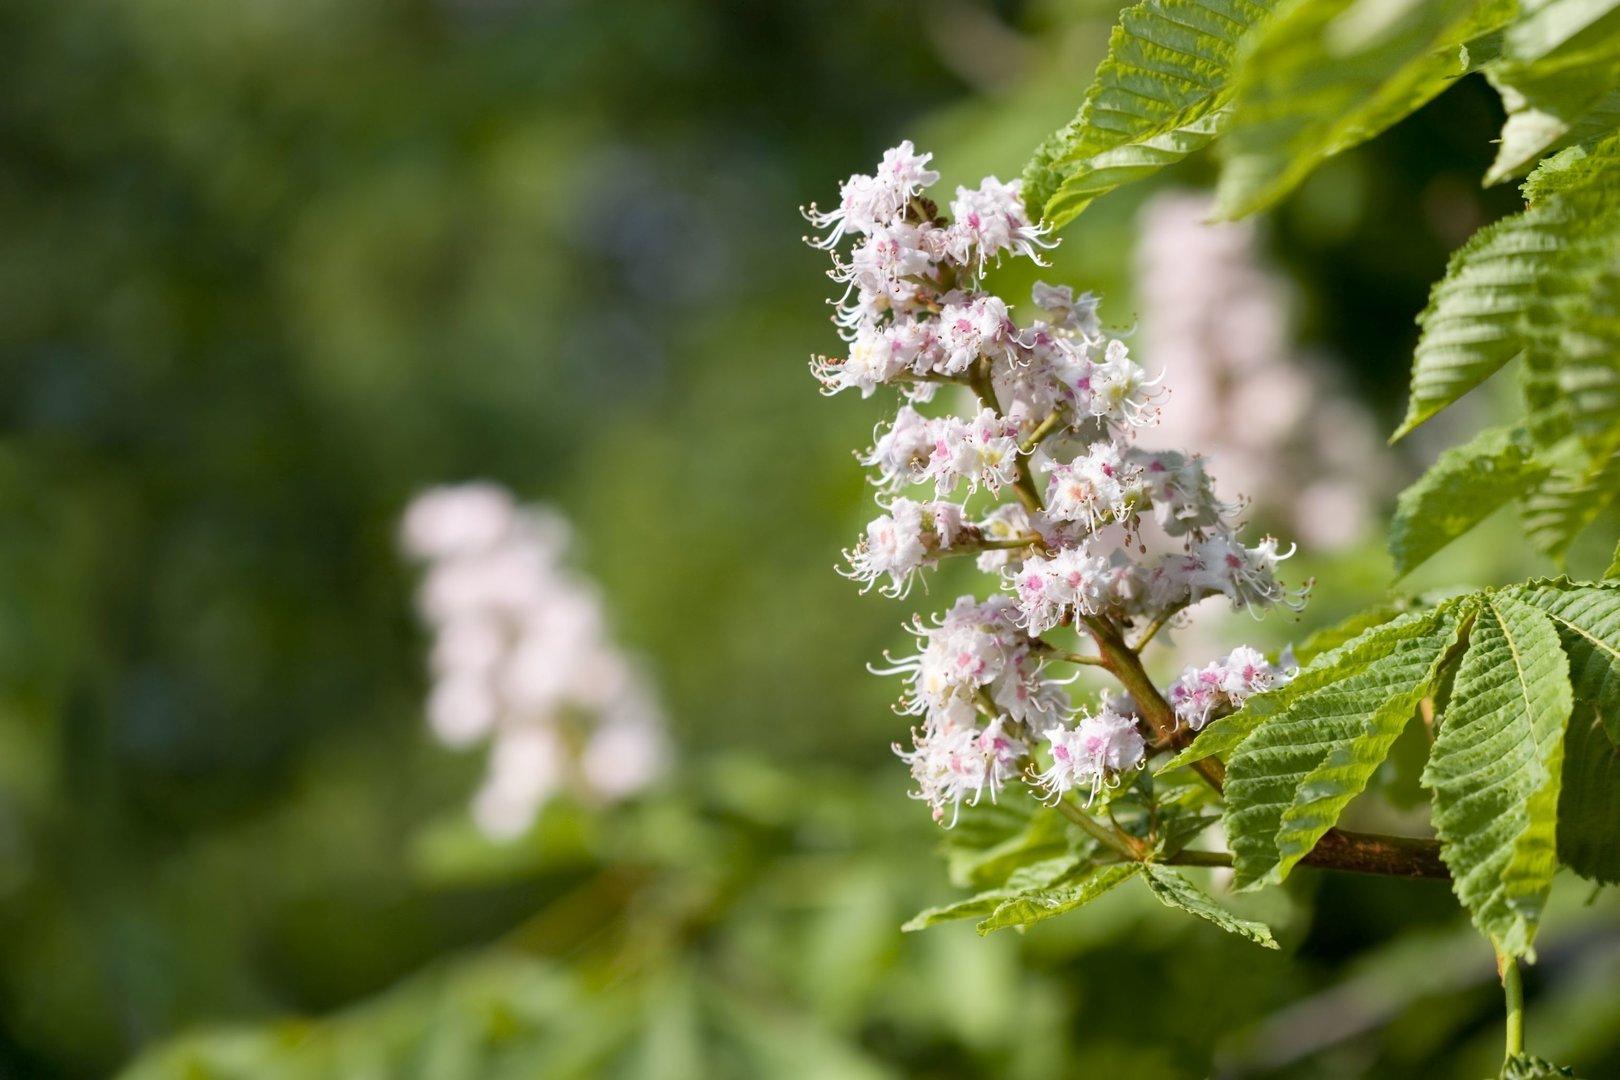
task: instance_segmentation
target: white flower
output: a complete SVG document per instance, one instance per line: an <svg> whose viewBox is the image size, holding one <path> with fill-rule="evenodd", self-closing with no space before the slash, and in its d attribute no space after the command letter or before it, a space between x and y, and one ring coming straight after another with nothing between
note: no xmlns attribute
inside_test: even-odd
<svg viewBox="0 0 1620 1080"><path fill-rule="evenodd" d="M1049 721L1067 714L1071 703L1065 690L1066 681L1054 679L1048 674L1046 666L1027 647L1015 652L1013 661L1004 667L1000 677L993 683L990 693L992 702L1008 717L1029 727L1039 720Z"/></svg>
<svg viewBox="0 0 1620 1080"><path fill-rule="evenodd" d="M513 839L527 830L544 802L563 785L565 750L556 732L549 727L524 725L502 730L492 745L489 758L489 771L483 785L475 796L472 809L474 820L485 833L495 839Z"/></svg>
<svg viewBox="0 0 1620 1080"><path fill-rule="evenodd" d="M1071 613L1094 614L1100 611L1107 596L1110 562L1107 557L1092 554L1083 548L1067 548L1050 557L1033 555L1026 559L1012 579L1025 629L1035 637L1058 625Z"/></svg>
<svg viewBox="0 0 1620 1080"><path fill-rule="evenodd" d="M933 158L931 153L918 154L911 140L904 140L895 147L885 151L877 172L878 177L897 193L902 193L908 198L931 186L939 180L939 172L926 168Z"/></svg>
<svg viewBox="0 0 1620 1080"><path fill-rule="evenodd" d="M1108 442L1094 442L1085 453L1068 462L1049 462L1045 467L1051 476L1046 492L1047 513L1056 520L1078 522L1093 531L1107 523L1124 521L1134 513L1144 494L1139 467L1127 457L1119 445Z"/></svg>
<svg viewBox="0 0 1620 1080"><path fill-rule="evenodd" d="M874 228L869 236L853 249L849 263L837 267L834 272L835 279L847 281L857 288L902 299L909 293L896 291L905 278L929 275L934 273L938 243L931 235L936 231L932 225L899 222Z"/></svg>
<svg viewBox="0 0 1620 1080"><path fill-rule="evenodd" d="M878 517L868 524L865 535L857 546L844 553L850 568L844 574L869 588L886 575L891 581L883 590L886 595L899 596L909 590L912 577L923 565L929 553L923 535L923 524L920 503L901 498L893 500L889 514Z"/></svg>
<svg viewBox="0 0 1620 1080"><path fill-rule="evenodd" d="M1157 417L1153 404L1158 395L1157 380L1149 380L1141 367L1129 358L1126 345L1118 339L1108 341L1102 363L1093 362L1084 376L1083 386L1088 395L1086 406L1090 415L1120 426L1131 427L1145 426L1154 423Z"/></svg>
<svg viewBox="0 0 1620 1080"><path fill-rule="evenodd" d="M1042 420L1061 404L1072 404L1075 397L1074 389L1065 381L1056 340L1026 333L1019 343L1019 352L1009 362L993 365L991 373L992 386L1006 416L1012 420L1034 424Z"/></svg>
<svg viewBox="0 0 1620 1080"><path fill-rule="evenodd" d="M1050 316L1053 325L1079 334L1088 339L1095 338L1101 333L1098 315L1099 297L1087 291L1076 298L1070 286L1055 286L1039 280L1033 286L1032 297L1034 304Z"/></svg>
<svg viewBox="0 0 1620 1080"><path fill-rule="evenodd" d="M971 420L949 417L930 423L933 445L929 456L918 477L934 481L937 495L950 495L964 481L971 492L985 485L993 494L1016 479L1018 463L1018 429L1016 424L1002 418L993 410L985 408Z"/></svg>
<svg viewBox="0 0 1620 1080"><path fill-rule="evenodd" d="M414 558L426 560L476 554L489 550L504 539L513 526L518 511L509 494L497 486L484 482L429 489L412 501L402 521L401 542L406 552Z"/></svg>
<svg viewBox="0 0 1620 1080"><path fill-rule="evenodd" d="M926 716L933 727L963 722L984 702L981 691L1013 721L1024 722L1057 715L1067 707L1060 683L1049 676L1043 664L1032 653L1030 640L1017 626L1017 607L1006 597L996 596L982 602L967 594L931 626L916 621L911 628L917 637L918 654L892 661L881 673L904 675L909 689L900 706L901 713Z"/></svg>
<svg viewBox="0 0 1620 1080"><path fill-rule="evenodd" d="M890 426L875 438L873 447L859 459L862 464L877 471L877 482L880 486L892 490L915 481L928 463L936 441L933 423L909 405L901 406Z"/></svg>
<svg viewBox="0 0 1620 1080"><path fill-rule="evenodd" d="M953 259L964 265L974 265L981 273L986 263L997 259L1004 253L1013 253L1040 262L1039 249L1054 246L1044 240L1045 229L1028 222L1021 192L1021 180L1004 183L993 177L987 177L976 190L960 186L950 208L954 223L950 226L948 248Z"/></svg>
<svg viewBox="0 0 1620 1080"><path fill-rule="evenodd" d="M1254 611L1281 604L1296 610L1303 606L1308 586L1291 594L1280 583L1275 574L1278 563L1294 554L1292 546L1287 552L1279 552L1277 540L1268 536L1252 548L1246 547L1233 536L1220 532L1195 545L1194 550L1202 568L1193 583L1211 592L1227 596L1235 610Z"/></svg>
<svg viewBox="0 0 1620 1080"><path fill-rule="evenodd" d="M1290 681L1294 673L1291 662L1273 666L1255 649L1241 645L1225 657L1201 668L1188 667L1170 687L1167 696L1179 725L1199 731L1211 720L1235 711L1251 696Z"/></svg>
<svg viewBox="0 0 1620 1080"><path fill-rule="evenodd" d="M1159 523L1169 536L1177 536L1230 527L1232 517L1239 508L1239 504L1223 502L1216 498L1203 458L1170 451L1131 450L1130 459L1140 468L1140 475L1147 486Z"/></svg>
<svg viewBox="0 0 1620 1080"><path fill-rule="evenodd" d="M1012 325L1005 302L994 296L978 296L964 303L946 305L940 312L940 339L944 354L937 367L940 373L950 375L961 374L984 357L1005 357L1012 344Z"/></svg>
<svg viewBox="0 0 1620 1080"><path fill-rule="evenodd" d="M904 498L894 498L889 506L889 513L870 521L863 537L855 548L844 551L848 568L839 572L869 589L880 579L886 577L890 580L880 591L891 597L903 596L908 592L916 574L934 561L936 555L954 545L963 535L965 524L960 506L942 501L923 503Z"/></svg>
<svg viewBox="0 0 1620 1080"><path fill-rule="evenodd" d="M908 752L897 745L893 749L910 767L916 787L912 794L930 805L936 821L944 822L949 807L952 825L963 801L975 806L987 789L993 802L1007 781L1016 777L1019 765L1029 752L1024 744L1004 731L1003 721L998 718L982 728L967 724L930 727L921 732L913 732L914 748Z"/></svg>
<svg viewBox="0 0 1620 1080"><path fill-rule="evenodd" d="M825 359L817 363L816 373L828 394L851 388L859 389L862 397L869 397L878 385L885 383L906 370L906 358L889 334L883 329L871 324L863 324L851 344L846 358L842 360Z"/></svg>
<svg viewBox="0 0 1620 1080"><path fill-rule="evenodd" d="M839 204L835 210L822 214L813 205L804 211L806 217L817 229L830 229L829 234L814 242L814 246L830 250L848 233L865 235L900 218L912 196L938 180L938 173L926 168L932 154L917 155L909 140L886 152L875 177L856 173L841 185Z"/></svg>
<svg viewBox="0 0 1620 1080"><path fill-rule="evenodd" d="M1121 773L1139 765L1145 756L1145 742L1133 717L1105 708L1094 714L1085 716L1072 728L1057 726L1049 729L1043 734L1050 744L1053 764L1035 777L1036 785L1043 789L1048 799L1055 802L1070 790L1088 789L1093 797L1099 789Z"/></svg>

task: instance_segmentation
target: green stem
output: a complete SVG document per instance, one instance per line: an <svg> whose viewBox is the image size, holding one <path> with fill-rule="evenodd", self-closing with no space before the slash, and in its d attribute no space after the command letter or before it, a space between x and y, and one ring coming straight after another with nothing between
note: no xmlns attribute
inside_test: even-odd
<svg viewBox="0 0 1620 1080"><path fill-rule="evenodd" d="M1053 410L1020 444L1019 449L1026 454L1031 453L1045 438L1059 422L1061 418L1060 411Z"/></svg>
<svg viewBox="0 0 1620 1080"><path fill-rule="evenodd" d="M1159 614L1150 624L1142 635L1130 648L1139 654L1145 647L1172 618L1188 605L1184 602L1172 606Z"/></svg>
<svg viewBox="0 0 1620 1080"><path fill-rule="evenodd" d="M1158 861L1167 865L1207 867L1232 867L1232 857L1230 853L1222 851L1207 851L1185 849Z"/></svg>
<svg viewBox="0 0 1620 1080"><path fill-rule="evenodd" d="M1104 825L1094 819L1081 808L1064 799L1057 802L1057 808L1062 814L1100 842L1130 861L1141 861L1145 853L1137 840Z"/></svg>
<svg viewBox="0 0 1620 1080"><path fill-rule="evenodd" d="M1039 546L1044 543L1042 536L1031 534L999 539L981 538L970 546L964 545L962 551L1003 550Z"/></svg>
<svg viewBox="0 0 1620 1080"><path fill-rule="evenodd" d="M1506 1002L1505 1034L1505 1052L1508 1059L1523 1053L1523 992L1521 975L1516 958L1499 953L1497 959Z"/></svg>

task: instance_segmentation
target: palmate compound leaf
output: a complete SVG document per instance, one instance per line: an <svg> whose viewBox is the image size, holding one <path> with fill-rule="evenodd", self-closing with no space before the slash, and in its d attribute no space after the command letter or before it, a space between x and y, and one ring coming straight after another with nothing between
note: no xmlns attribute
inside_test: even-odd
<svg viewBox="0 0 1620 1080"><path fill-rule="evenodd" d="M1224 930L1271 949L1279 948L1268 926L1258 922L1240 918L1219 905L1209 896L1197 888L1181 874L1169 868L1153 864L1146 864L1144 879L1155 897L1166 906L1186 911L1210 922Z"/></svg>
<svg viewBox="0 0 1620 1080"><path fill-rule="evenodd" d="M1565 731L1572 707L1571 671L1554 622L1545 612L1508 591L1483 594L1422 781L1434 795L1434 823L1441 842L1441 855L1451 872L1454 891L1476 924L1502 954L1528 955L1557 864L1555 841Z"/></svg>
<svg viewBox="0 0 1620 1080"><path fill-rule="evenodd" d="M1224 162L1217 190L1217 215L1235 218L1260 210L1281 198L1327 158L1372 137L1424 105L1473 66L1467 43L1502 26L1514 14L1514 0L1288 0L1241 51L1231 116L1219 148Z"/></svg>
<svg viewBox="0 0 1620 1080"><path fill-rule="evenodd" d="M1225 759L1259 727L1287 713L1302 699L1371 673L1397 653L1404 653L1445 632L1443 622L1454 608L1443 606L1437 609L1384 615L1386 608L1377 608L1359 617L1370 620L1370 625L1341 644L1310 659L1289 684L1251 698L1240 711L1210 724L1189 746L1155 771L1161 774L1213 755Z"/></svg>
<svg viewBox="0 0 1620 1080"><path fill-rule="evenodd" d="M1225 119L1234 57L1241 37L1270 12L1271 3L1252 0L1144 0L1124 10L1111 36L1108 50L1074 120L1043 143L1024 172L1025 196L1031 212L1056 229L1073 219L1095 198L1185 157L1212 141Z"/></svg>
<svg viewBox="0 0 1620 1080"><path fill-rule="evenodd" d="M1454 255L1419 319L1421 334L1414 356L1407 416L1392 438L1397 440L1483 382L1510 360L1540 343L1543 360L1527 355L1527 396L1532 416L1529 426L1538 443L1548 443L1547 422L1534 416L1543 407L1561 413L1557 391L1564 333L1580 332L1586 319L1577 306L1590 295L1592 280L1612 266L1620 246L1620 186L1613 183L1613 166L1620 162L1620 139L1612 135L1590 148L1572 148L1543 163L1526 184L1527 210L1481 229ZM1611 324L1609 315L1594 309L1592 329L1602 331ZM1572 428L1575 421L1559 415L1559 425ZM1588 363L1601 362L1602 355L1588 355ZM1590 399L1599 408L1606 398Z"/></svg>
<svg viewBox="0 0 1620 1080"><path fill-rule="evenodd" d="M1471 600L1400 618L1373 630L1302 671L1295 682L1306 686L1283 699L1232 752L1227 770L1225 823L1239 888L1280 882L1336 821L1345 806L1362 791L1423 698L1432 692L1440 671L1473 609Z"/></svg>
<svg viewBox="0 0 1620 1080"><path fill-rule="evenodd" d="M1494 427L1485 430L1464 445L1444 451L1428 471L1400 495L1390 528L1388 544L1398 576L1406 574L1505 504L1528 490L1547 475L1550 467L1535 460L1535 448L1524 428Z"/></svg>
<svg viewBox="0 0 1620 1080"><path fill-rule="evenodd" d="M1606 883L1620 882L1620 586L1578 585L1562 580L1528 585L1518 592L1524 601L1544 611L1557 628L1568 660L1575 704L1564 743L1564 764L1558 806L1557 848L1560 861L1585 878Z"/></svg>

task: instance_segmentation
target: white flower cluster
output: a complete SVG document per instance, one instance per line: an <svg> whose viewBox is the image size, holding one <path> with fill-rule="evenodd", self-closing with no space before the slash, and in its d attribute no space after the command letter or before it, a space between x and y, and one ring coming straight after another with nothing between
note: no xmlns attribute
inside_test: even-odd
<svg viewBox="0 0 1620 1080"><path fill-rule="evenodd" d="M427 566L418 597L421 614L434 633L430 662L433 683L427 707L430 726L444 744L458 748L488 739L490 746L486 778L472 805L475 820L488 835L505 839L525 832L548 797L567 787L594 799L616 800L638 792L662 772L669 758L662 717L637 667L609 639L598 594L563 566L569 529L550 511L519 506L505 489L483 482L425 490L407 508L401 529L404 551Z"/></svg>
<svg viewBox="0 0 1620 1080"><path fill-rule="evenodd" d="M1169 688L1167 697L1178 723L1195 731L1200 730L1212 720L1233 713L1251 696L1289 682L1297 670L1291 655L1285 652L1279 664L1273 666L1258 650L1241 645L1225 657L1201 668L1190 665Z"/></svg>
<svg viewBox="0 0 1620 1080"><path fill-rule="evenodd" d="M847 555L846 577L899 597L922 571L948 555L974 554L981 570L998 573L1008 593L983 602L966 596L934 625L914 624L921 652L889 668L909 680L901 711L922 717L912 749L899 751L938 819L1021 776L1055 799L1076 788L1095 791L1141 763L1147 746L1136 707L1122 700L1073 721L1073 707L1049 668L1066 654L1041 636L1059 627L1107 631L1114 642L1132 625L1160 625L1206 597L1221 595L1238 611L1304 602L1277 582L1276 566L1290 554L1269 538L1249 546L1238 536L1238 503L1218 499L1202 458L1187 452L1142 449L1134 436L1158 421L1163 391L1099 323L1096 297L1040 282L1033 289L1034 318L1020 324L1006 300L983 288L982 273L1005 256L1033 259L1053 245L1023 206L1020 185L988 178L977 189L959 188L946 216L925 192L939 177L908 141L887 152L874 175L854 175L842 186L837 210L805 214L825 234L812 244L833 253L832 277L846 287L834 320L848 345L845 357L818 357L811 366L826 393L893 387L905 401L865 454L884 512ZM978 403L963 413L924 414L942 386L972 393ZM1052 765L1039 770L1033 756L1038 732L1050 744ZM980 492L1000 502L973 512L964 500ZM904 494L916 484L932 486L928 502Z"/></svg>
<svg viewBox="0 0 1620 1080"><path fill-rule="evenodd" d="M1052 764L1034 777L1034 782L1052 800L1060 799L1068 790L1088 789L1094 794L1104 785L1141 762L1145 754L1145 741L1140 730L1138 717L1133 713L1105 704L1100 710L1085 715L1072 727L1057 726L1043 733L1050 744Z"/></svg>

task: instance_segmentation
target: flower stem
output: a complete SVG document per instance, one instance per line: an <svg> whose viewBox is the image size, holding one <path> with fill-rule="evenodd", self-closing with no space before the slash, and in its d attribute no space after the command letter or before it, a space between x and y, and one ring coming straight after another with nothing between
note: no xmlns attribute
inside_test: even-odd
<svg viewBox="0 0 1620 1080"><path fill-rule="evenodd" d="M1052 654L1062 661L1078 665L1095 666L1103 666L1105 662L1102 658L1064 651L1056 651Z"/></svg>
<svg viewBox="0 0 1620 1080"><path fill-rule="evenodd" d="M1095 820L1084 810L1064 798L1056 803L1057 808L1062 814L1104 845L1131 861L1141 861L1147 852L1141 842L1115 829L1110 828Z"/></svg>
<svg viewBox="0 0 1620 1080"><path fill-rule="evenodd" d="M1517 960L1513 957L1498 952L1497 960L1505 997L1506 1010L1505 1025L1505 1055L1508 1060L1523 1053L1523 996L1522 979Z"/></svg>
<svg viewBox="0 0 1620 1080"><path fill-rule="evenodd" d="M1032 452L1061 420L1060 411L1054 410L1020 442L1019 448L1023 453L1028 454Z"/></svg>
<svg viewBox="0 0 1620 1080"><path fill-rule="evenodd" d="M1153 639L1166 624L1186 607L1186 603L1179 603L1168 608L1155 617L1141 636L1130 648L1139 654Z"/></svg>

